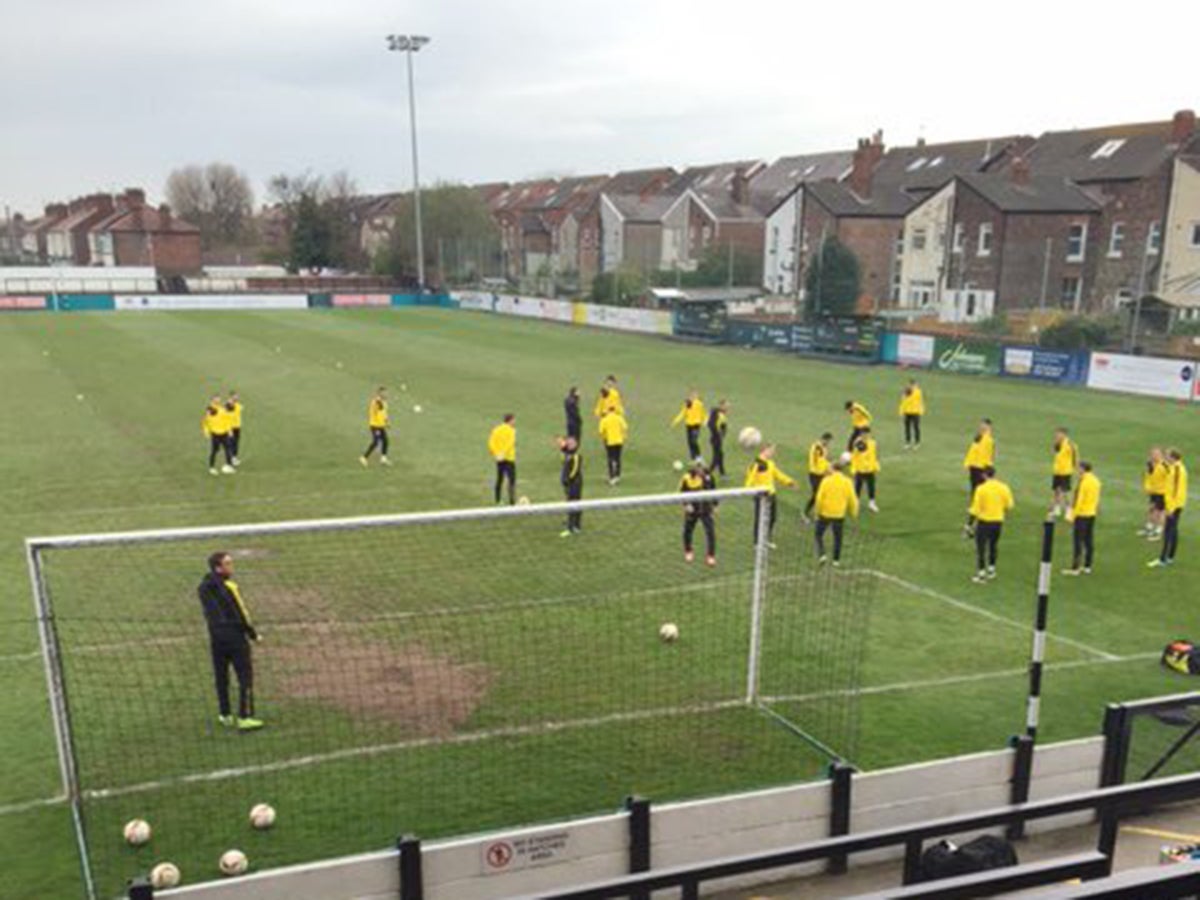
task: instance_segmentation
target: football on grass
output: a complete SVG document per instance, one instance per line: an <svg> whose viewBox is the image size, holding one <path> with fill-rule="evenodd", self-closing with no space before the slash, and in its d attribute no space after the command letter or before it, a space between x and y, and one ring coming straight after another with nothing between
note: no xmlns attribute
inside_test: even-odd
<svg viewBox="0 0 1200 900"><path fill-rule="evenodd" d="M134 819L125 824L123 832L125 841L133 846L140 846L145 844L151 839L152 831L148 822L142 819Z"/></svg>
<svg viewBox="0 0 1200 900"><path fill-rule="evenodd" d="M679 636L679 629L676 624L668 622L663 624L659 630L659 639L665 643L671 643L676 641Z"/></svg>
<svg viewBox="0 0 1200 900"><path fill-rule="evenodd" d="M181 878L181 873L177 866L169 862L158 863L151 871L150 878L152 887L157 890L172 888L179 885Z"/></svg>
<svg viewBox="0 0 1200 900"><path fill-rule="evenodd" d="M238 849L232 849L225 852L221 857L219 861L219 867L222 874L228 876L234 876L244 874L248 867L248 861L246 855Z"/></svg>
<svg viewBox="0 0 1200 900"><path fill-rule="evenodd" d="M269 829L274 824L276 817L276 813L273 807L265 803L261 803L254 806L249 813L249 820L252 827L258 830L262 830Z"/></svg>
<svg viewBox="0 0 1200 900"><path fill-rule="evenodd" d="M739 433L738 438L738 442L741 447L746 450L755 450L762 444L762 435L758 428L751 426L745 426Z"/></svg>

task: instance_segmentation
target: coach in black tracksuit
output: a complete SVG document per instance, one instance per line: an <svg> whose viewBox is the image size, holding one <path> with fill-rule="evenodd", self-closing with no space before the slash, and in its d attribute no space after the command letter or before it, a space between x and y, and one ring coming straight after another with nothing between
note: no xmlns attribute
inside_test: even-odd
<svg viewBox="0 0 1200 900"><path fill-rule="evenodd" d="M569 390L564 400L564 407L566 431L566 435L574 439L577 447L581 440L582 428L582 420L579 405L579 396L577 388L572 386Z"/></svg>
<svg viewBox="0 0 1200 900"><path fill-rule="evenodd" d="M262 727L262 722L254 717L253 670L250 642L258 640L258 634L252 623L236 582L232 580L233 560L227 552L217 552L208 558L209 572L198 586L198 595L209 633L211 654L219 709L219 720L222 725L237 726L239 730L252 730ZM232 715L229 696L229 666L234 668L239 688L239 702L236 723Z"/></svg>
<svg viewBox="0 0 1200 900"><path fill-rule="evenodd" d="M560 478L567 501L576 501L582 499L583 489L583 478L582 459L577 440L570 435L560 440L559 444L563 455ZM561 533L561 537L568 537L581 531L582 527L582 511L572 511L567 514L567 528Z"/></svg>

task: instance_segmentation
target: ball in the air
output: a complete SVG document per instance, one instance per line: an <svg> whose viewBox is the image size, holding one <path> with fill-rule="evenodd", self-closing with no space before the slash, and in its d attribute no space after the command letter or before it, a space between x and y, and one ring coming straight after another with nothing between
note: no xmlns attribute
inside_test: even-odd
<svg viewBox="0 0 1200 900"><path fill-rule="evenodd" d="M852 454L848 451L843 451L840 456L839 460L843 465L847 465L851 462Z"/></svg>
<svg viewBox="0 0 1200 900"><path fill-rule="evenodd" d="M401 392L405 392L407 391L407 387L406 383L401 383L400 388Z"/></svg>
<svg viewBox="0 0 1200 900"><path fill-rule="evenodd" d="M248 860L246 856L242 851L235 849L227 850L220 858L219 863L219 868L222 874L228 876L234 876L244 874L248 867Z"/></svg>
<svg viewBox="0 0 1200 900"><path fill-rule="evenodd" d="M421 405L418 404L413 406L413 412L419 414L423 411Z"/></svg>
<svg viewBox="0 0 1200 900"><path fill-rule="evenodd" d="M336 368L338 369L342 369L343 367L343 363L339 360L336 364Z"/></svg>
<svg viewBox="0 0 1200 900"><path fill-rule="evenodd" d="M738 439L738 443L743 449L750 450L758 449L762 442L762 435L758 428L751 426L746 426L739 432Z"/></svg>
<svg viewBox="0 0 1200 900"><path fill-rule="evenodd" d="M679 460L675 460L672 464L672 468L676 471L682 471L684 467L683 462Z"/></svg>
<svg viewBox="0 0 1200 900"><path fill-rule="evenodd" d="M125 841L132 846L142 846L151 840L152 830L148 822L142 819L133 819L126 823L123 832Z"/></svg>
<svg viewBox="0 0 1200 900"><path fill-rule="evenodd" d="M517 501L517 506L528 506L531 502L529 496L524 496L519 497Z"/></svg>
<svg viewBox="0 0 1200 900"><path fill-rule="evenodd" d="M276 812L273 807L265 803L259 803L250 810L249 816L249 820L252 827L258 830L265 830L270 828L274 824L276 817Z"/></svg>
<svg viewBox="0 0 1200 900"><path fill-rule="evenodd" d="M674 623L668 622L660 626L659 633L659 639L665 643L671 643L676 641L679 636L679 627Z"/></svg>
<svg viewBox="0 0 1200 900"><path fill-rule="evenodd" d="M157 864L151 871L150 878L152 887L157 890L172 888L178 886L181 880L181 873L178 867L169 861Z"/></svg>
<svg viewBox="0 0 1200 900"><path fill-rule="evenodd" d="M84 400L84 396L82 393L78 393L76 397L77 401L82 401Z"/></svg>

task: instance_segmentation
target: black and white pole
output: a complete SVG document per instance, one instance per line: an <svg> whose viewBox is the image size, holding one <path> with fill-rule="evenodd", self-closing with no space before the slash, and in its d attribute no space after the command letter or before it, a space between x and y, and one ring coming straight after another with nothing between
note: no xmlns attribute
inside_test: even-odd
<svg viewBox="0 0 1200 900"><path fill-rule="evenodd" d="M1029 689L1026 707L1025 733L1014 738L1013 742L1015 753L1010 802L1014 804L1025 803L1029 797L1033 763L1033 751L1039 726L1041 694L1047 629L1055 520L1051 514L1043 524L1041 553L1037 581L1037 599L1029 673ZM1024 834L1023 823L1017 822L1008 828L1008 837L1015 840Z"/></svg>

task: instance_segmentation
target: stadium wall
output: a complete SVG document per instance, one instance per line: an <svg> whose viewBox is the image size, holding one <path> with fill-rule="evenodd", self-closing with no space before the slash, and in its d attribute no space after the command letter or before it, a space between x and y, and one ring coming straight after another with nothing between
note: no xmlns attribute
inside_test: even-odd
<svg viewBox="0 0 1200 900"><path fill-rule="evenodd" d="M628 817L622 813L424 844L421 853L426 898L433 900L475 900L553 890L628 873L629 852ZM829 836L831 795L828 781L651 808L651 863L655 868L698 863L723 857L799 845ZM1008 749L853 776L850 831L857 833L1007 805L1015 751ZM399 897L400 877L396 850L262 872L238 879L163 892L156 896L211 900L339 900ZM1031 799L1040 799L1090 790L1098 785L1103 742L1099 737L1043 746L1035 750ZM811 864L714 882L710 889L741 887L822 871L824 864ZM1030 823L1030 833L1090 822L1090 812ZM902 856L902 846L852 857L852 866Z"/></svg>

